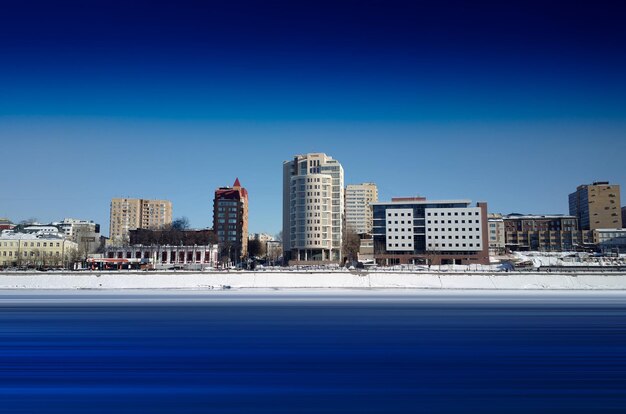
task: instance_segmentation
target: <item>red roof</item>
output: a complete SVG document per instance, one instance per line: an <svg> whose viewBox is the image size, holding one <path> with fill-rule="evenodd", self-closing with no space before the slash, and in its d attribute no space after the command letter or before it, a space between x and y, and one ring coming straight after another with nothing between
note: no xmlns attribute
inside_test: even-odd
<svg viewBox="0 0 626 414"><path fill-rule="evenodd" d="M235 199L248 198L248 193L246 189L242 187L238 178L237 178L232 188L230 187L221 187L216 190L215 195L216 199Z"/></svg>

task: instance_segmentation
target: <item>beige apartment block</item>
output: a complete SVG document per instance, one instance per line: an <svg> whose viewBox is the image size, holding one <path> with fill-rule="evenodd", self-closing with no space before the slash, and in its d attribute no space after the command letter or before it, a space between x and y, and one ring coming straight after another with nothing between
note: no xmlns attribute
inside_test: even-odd
<svg viewBox="0 0 626 414"><path fill-rule="evenodd" d="M569 204L570 214L578 218L580 229L585 230L590 230L610 228L622 228L620 192L620 186L606 182L595 182L590 185L584 185L578 186L576 192L569 195Z"/></svg>
<svg viewBox="0 0 626 414"><path fill-rule="evenodd" d="M505 230L505 226L502 214L492 213L494 214L488 214L489 240L489 247L490 253L495 255L504 253L506 247Z"/></svg>
<svg viewBox="0 0 626 414"><path fill-rule="evenodd" d="M111 200L110 217L110 243L114 245L127 243L129 239L129 231L137 229L157 229L172 223L172 203L167 200L154 200L121 198L115 198Z"/></svg>
<svg viewBox="0 0 626 414"><path fill-rule="evenodd" d="M355 184L347 185L345 192L345 219L347 228L352 230L358 234L371 234L373 226L373 210L371 204L378 201L378 190L376 184L372 183L364 183L360 184Z"/></svg>

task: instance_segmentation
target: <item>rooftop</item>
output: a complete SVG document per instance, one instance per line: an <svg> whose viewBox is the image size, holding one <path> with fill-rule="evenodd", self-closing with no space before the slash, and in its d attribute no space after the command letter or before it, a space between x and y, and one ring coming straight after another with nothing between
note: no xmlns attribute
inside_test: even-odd
<svg viewBox="0 0 626 414"><path fill-rule="evenodd" d="M576 219L576 216L557 214L540 215L530 214L520 214L514 213L502 217L505 219Z"/></svg>
<svg viewBox="0 0 626 414"><path fill-rule="evenodd" d="M39 238L35 235L30 233L12 233L4 232L0 234L0 240L36 240Z"/></svg>
<svg viewBox="0 0 626 414"><path fill-rule="evenodd" d="M391 201L381 202L374 202L370 205L404 205L411 204L409 205L439 204L471 204L471 200L458 199L456 200L428 200L424 199L406 198L395 198Z"/></svg>

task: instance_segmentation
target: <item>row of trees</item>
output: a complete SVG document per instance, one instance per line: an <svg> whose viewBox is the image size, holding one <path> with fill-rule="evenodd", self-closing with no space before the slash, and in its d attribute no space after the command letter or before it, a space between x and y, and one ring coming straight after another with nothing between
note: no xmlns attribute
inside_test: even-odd
<svg viewBox="0 0 626 414"><path fill-rule="evenodd" d="M189 220L185 217L175 219L171 224L156 230L140 229L130 231L130 244L153 245L203 245L218 244L217 235L211 230L190 230ZM350 226L343 231L342 248L342 253L344 260L351 261L357 260L360 247L360 237ZM268 251L266 243L253 239L248 242L248 257L266 257L271 260L275 261L283 254L282 249L272 249ZM77 235L78 250L72 254L81 259L86 258L89 250L87 244L81 242L84 238L80 228ZM239 246L227 243L220 243L220 257L233 260L233 254ZM276 237L278 241L282 243L282 231ZM24 227L28 225L28 220L20 224Z"/></svg>
<svg viewBox="0 0 626 414"><path fill-rule="evenodd" d="M13 265L19 268L34 268L38 269L53 268L72 268L75 263L81 262L84 258L82 253L77 249L69 249L63 256L54 254L49 254L50 252L38 249L34 249L29 251L27 256L20 255L16 255L13 261Z"/></svg>
<svg viewBox="0 0 626 414"><path fill-rule="evenodd" d="M357 260L361 242L361 237L352 227L346 227L343 233L342 240L342 255L345 261L352 262ZM267 251L267 245L256 239L248 241L248 253L249 257L263 257L269 254L271 260L275 260L283 254L282 247L282 231L277 235L277 239L281 244L281 248L277 251Z"/></svg>
<svg viewBox="0 0 626 414"><path fill-rule="evenodd" d="M130 230L130 244L153 245L202 245L217 244L218 240L213 230L189 230L189 222L187 218L183 217L173 221L171 225L168 225L156 230L142 229Z"/></svg>
<svg viewBox="0 0 626 414"><path fill-rule="evenodd" d="M352 262L358 260L358 255L361 243L361 237L352 227L345 227L342 238L342 255L345 261ZM250 240L248 244L248 255L251 257L264 257L268 252L271 256L277 256L269 259L276 260L282 253L282 246L279 252L269 252L267 250L267 245L258 240ZM277 240L282 243L282 232L277 235Z"/></svg>

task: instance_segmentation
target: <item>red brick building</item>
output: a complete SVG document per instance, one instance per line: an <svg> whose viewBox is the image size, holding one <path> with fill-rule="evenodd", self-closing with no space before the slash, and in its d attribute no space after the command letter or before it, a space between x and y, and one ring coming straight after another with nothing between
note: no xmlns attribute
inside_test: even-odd
<svg viewBox="0 0 626 414"><path fill-rule="evenodd" d="M237 262L247 255L248 233L248 193L246 189L242 187L237 177L232 187L220 187L215 191L215 195L213 209L213 215L214 231L217 237L220 247L222 256L227 255L232 261Z"/></svg>

